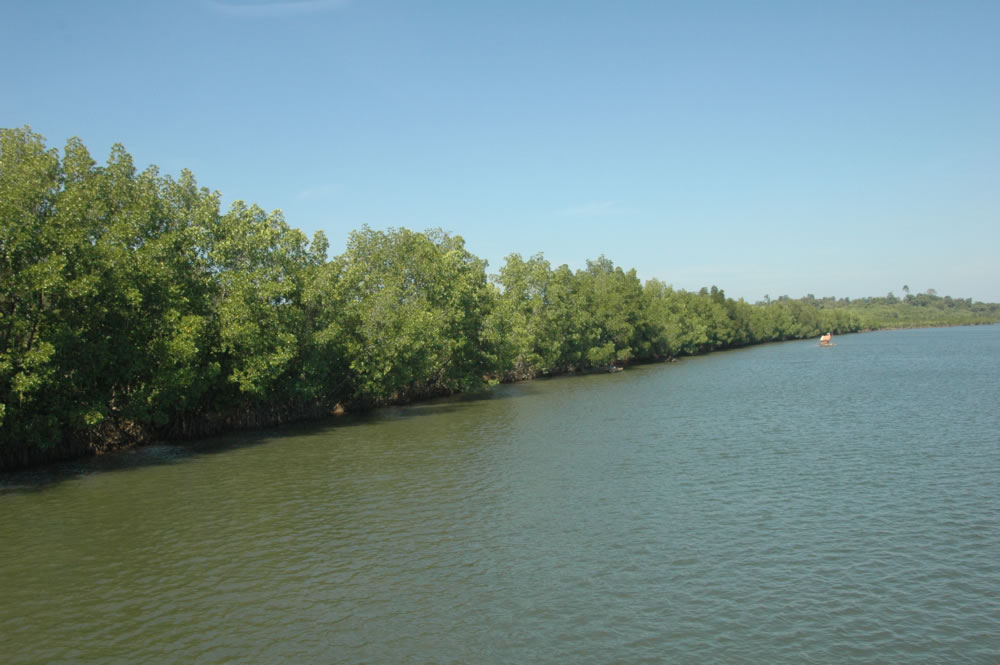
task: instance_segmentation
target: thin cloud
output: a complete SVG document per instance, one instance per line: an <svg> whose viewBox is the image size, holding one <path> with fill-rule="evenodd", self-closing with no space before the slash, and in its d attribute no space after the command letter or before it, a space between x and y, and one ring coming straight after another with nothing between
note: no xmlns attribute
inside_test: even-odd
<svg viewBox="0 0 1000 665"><path fill-rule="evenodd" d="M349 0L290 0L286 1L276 0L257 2L250 0L208 0L208 6L219 13L232 16L247 17L269 17L295 15L312 14L341 9L349 4Z"/></svg>

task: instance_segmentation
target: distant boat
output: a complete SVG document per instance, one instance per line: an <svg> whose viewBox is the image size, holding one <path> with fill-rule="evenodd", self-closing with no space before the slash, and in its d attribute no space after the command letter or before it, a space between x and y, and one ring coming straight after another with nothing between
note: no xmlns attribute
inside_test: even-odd
<svg viewBox="0 0 1000 665"><path fill-rule="evenodd" d="M832 339L832 335L829 331L821 336L819 343L822 346L833 346Z"/></svg>

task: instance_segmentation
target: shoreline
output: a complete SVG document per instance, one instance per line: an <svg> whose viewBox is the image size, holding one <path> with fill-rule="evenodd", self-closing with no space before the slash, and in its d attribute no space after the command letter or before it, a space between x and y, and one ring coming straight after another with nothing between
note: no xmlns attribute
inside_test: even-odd
<svg viewBox="0 0 1000 665"><path fill-rule="evenodd" d="M442 398L475 394L471 392L454 392L433 391L413 396L391 399L374 403L356 402L302 405L274 404L243 408L227 413L214 413L188 417L156 430L124 424L108 424L102 431L71 435L59 443L44 448L24 446L17 448L0 449L0 474L21 471L42 470L70 461L124 452L151 445L183 445L187 442L232 434L257 432L262 430L363 414L388 407L420 403ZM680 358L695 357L756 346L812 339L805 337L769 341L717 349L676 357L636 359L610 370L606 367L592 368L572 368L560 371L522 374L496 380L492 385L528 382L537 380L620 372L628 367L679 362ZM836 336L892 331L996 325L1000 322L942 323L866 329L841 333Z"/></svg>

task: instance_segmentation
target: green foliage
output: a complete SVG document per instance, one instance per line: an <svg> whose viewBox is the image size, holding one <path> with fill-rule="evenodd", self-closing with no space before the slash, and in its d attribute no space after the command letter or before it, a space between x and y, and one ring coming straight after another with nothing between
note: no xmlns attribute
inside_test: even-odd
<svg viewBox="0 0 1000 665"><path fill-rule="evenodd" d="M905 297L902 301L890 293L886 296L853 300L828 297L820 299L809 297L801 300L821 313L822 328L836 331L839 327L842 331L901 327L914 327L992 323L1000 319L1000 304L974 302L970 299L956 299L949 296L938 296L933 288L922 294L911 295L908 287L904 287ZM795 302L785 298L786 302Z"/></svg>
<svg viewBox="0 0 1000 665"><path fill-rule="evenodd" d="M279 211L268 214L257 206L236 201L214 226L208 255L217 291L216 312L219 334L217 352L225 380L238 389L238 394L253 401L265 400L276 393L293 393L307 388L296 384L294 377L300 376L303 351L310 337L303 300L310 273L325 262L325 239L317 239L319 246L311 247L305 235L298 230L290 228Z"/></svg>
<svg viewBox="0 0 1000 665"><path fill-rule="evenodd" d="M349 236L347 251L326 266L326 299L340 314L334 325L339 334L339 354L348 360L348 391L356 398L377 402L410 396L462 390L481 385L489 366L482 331L492 297L485 275L485 262L466 252L462 238L435 231L419 234L402 228L380 232L365 227Z"/></svg>
<svg viewBox="0 0 1000 665"><path fill-rule="evenodd" d="M565 265L553 268L540 253L527 259L513 253L490 281L485 262L466 250L463 239L438 230L362 229L349 235L345 253L329 259L327 238L320 232L310 241L276 212L238 201L222 214L219 194L200 187L186 170L175 180L152 167L138 173L125 148L115 145L104 166L98 166L78 139L69 140L62 155L45 147L44 138L26 128L0 130L0 447L50 446L69 436L92 440L116 431L155 432L187 420L268 410L292 413L344 402L367 405L478 388L486 382L653 360L759 343L884 327L994 322L1000 320L1000 306L926 293L859 300L782 297L754 305L730 299L716 286L689 293L653 279L641 284L634 270L625 271L603 255L574 273Z"/></svg>
<svg viewBox="0 0 1000 665"><path fill-rule="evenodd" d="M643 319L641 308L643 304L643 288L633 269L626 273L602 255L597 261L587 261L587 269L576 273L579 309L587 314L584 319L583 356L592 366L610 365L615 362L628 362L647 346L641 334Z"/></svg>
<svg viewBox="0 0 1000 665"><path fill-rule="evenodd" d="M518 376L563 371L579 362L582 355L583 322L581 317L574 274L565 265L554 270L540 253L525 261L518 254L511 254L496 279L503 291L498 297L494 317L504 318L508 332L501 357L508 361L500 367Z"/></svg>
<svg viewBox="0 0 1000 665"><path fill-rule="evenodd" d="M41 136L25 129L0 130L0 273L0 402L5 404L3 433L39 445L52 436L58 436L59 406L46 398L47 388L58 378L58 369L53 361L55 349L50 338L49 325L65 291L66 232L53 222L56 196L60 187L61 172L57 152L46 150Z"/></svg>

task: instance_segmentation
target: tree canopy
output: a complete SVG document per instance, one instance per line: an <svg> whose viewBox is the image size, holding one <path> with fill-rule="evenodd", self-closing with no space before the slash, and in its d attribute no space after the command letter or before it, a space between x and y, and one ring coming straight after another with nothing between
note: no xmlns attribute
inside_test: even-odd
<svg viewBox="0 0 1000 665"><path fill-rule="evenodd" d="M525 259L515 253L490 277L486 262L468 251L462 238L439 230L361 229L350 234L345 252L330 258L328 241L320 231L310 240L281 215L239 200L221 212L219 194L199 186L188 170L175 179L151 167L139 172L123 146L115 145L105 165L97 165L78 138L68 141L61 155L28 127L0 130L0 466L32 458L23 451L42 450L73 442L88 450L158 436L192 435L328 412L338 406L361 407L479 388L490 382L648 361L760 343L882 327L992 322L1000 320L1000 306L926 293L859 300L782 297L756 304L730 299L716 286L689 293L655 279L645 282L602 255L575 272L565 265L554 267L540 253Z"/></svg>

